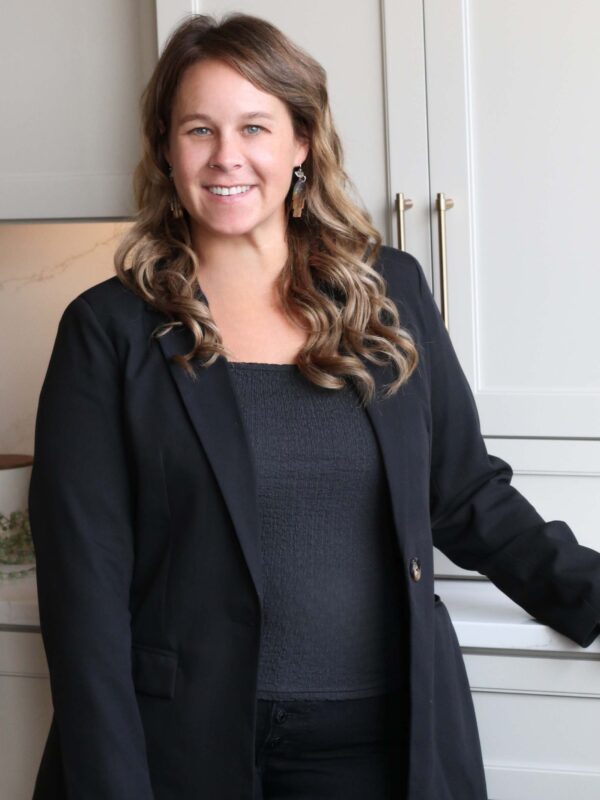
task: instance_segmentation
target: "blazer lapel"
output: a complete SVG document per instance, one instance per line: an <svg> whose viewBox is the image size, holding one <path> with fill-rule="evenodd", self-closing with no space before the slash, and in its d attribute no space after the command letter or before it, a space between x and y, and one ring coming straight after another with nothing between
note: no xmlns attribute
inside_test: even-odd
<svg viewBox="0 0 600 800"><path fill-rule="evenodd" d="M175 354L187 352L191 346L188 329L176 326L168 333L158 338L161 347L196 434L210 462L229 511L262 609L263 583L259 545L258 514L255 470L250 443L247 439L225 358L219 357L208 369L194 364L196 378L195 382L169 359ZM392 506L397 529L404 522L402 505L396 490L401 475L405 475L406 435L400 411L392 398L386 401L376 399L366 407L382 456L391 496ZM365 360L365 365L374 379L378 395L382 389L382 385L392 377L389 365L379 366Z"/></svg>
<svg viewBox="0 0 600 800"><path fill-rule="evenodd" d="M407 481L411 471L411 460L414 447L410 433L411 415L409 406L405 402L406 385L402 386L393 396L386 400L381 399L383 387L395 378L395 374L390 364L378 365L363 359L365 365L375 382L377 398L364 408L371 422L375 437L379 445L389 490L396 535L401 550L406 540L399 533L405 533L410 526L410 505L407 501Z"/></svg>
<svg viewBox="0 0 600 800"><path fill-rule="evenodd" d="M231 517L262 609L262 575L258 533L258 517L255 473L251 450L244 431L242 420L228 372L226 361L221 357L207 369L193 362L196 376L195 381L186 375L180 366L169 361L173 355L188 352L191 346L188 328L178 327L160 337L158 341L169 364L169 368L187 411L196 434L210 462Z"/></svg>

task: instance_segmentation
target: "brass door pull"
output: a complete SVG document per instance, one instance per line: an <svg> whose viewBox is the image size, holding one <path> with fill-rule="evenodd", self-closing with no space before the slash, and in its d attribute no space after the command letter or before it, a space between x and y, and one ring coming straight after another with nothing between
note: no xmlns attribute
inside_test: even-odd
<svg viewBox="0 0 600 800"><path fill-rule="evenodd" d="M405 250L405 246L406 242L405 237L405 230L404 211L413 207L413 202L411 199L405 198L403 193L396 193L395 203L397 218L397 230L398 250Z"/></svg>
<svg viewBox="0 0 600 800"><path fill-rule="evenodd" d="M439 252L440 279L441 289L441 315L447 330L449 325L448 300L447 260L446 239L446 227L445 212L454 207L454 202L452 199L445 197L444 193L438 193L436 200L436 207L438 214L438 230Z"/></svg>

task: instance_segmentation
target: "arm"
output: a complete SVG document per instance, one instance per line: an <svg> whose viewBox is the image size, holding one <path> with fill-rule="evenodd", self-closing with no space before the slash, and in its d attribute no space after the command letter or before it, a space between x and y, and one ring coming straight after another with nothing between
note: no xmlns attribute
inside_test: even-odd
<svg viewBox="0 0 600 800"><path fill-rule="evenodd" d="M420 264L411 257L418 274L420 290L420 310L424 333L424 349L431 381L432 443L430 506L434 544L459 566L487 575L494 584L535 618L567 636L583 647L589 646L600 631L600 554L578 543L574 533L564 521L545 521L523 495L511 486L512 468L507 462L488 453L481 434L479 417L474 398Z"/></svg>
<svg viewBox="0 0 600 800"><path fill-rule="evenodd" d="M68 798L75 800L152 800L144 734L132 680L129 590L133 566L132 491L127 470L120 412L120 379L115 351L87 301L80 296L69 304L61 319L39 400L36 422L34 460L29 495L29 509L37 566L37 583L41 630L50 672L50 683Z"/></svg>

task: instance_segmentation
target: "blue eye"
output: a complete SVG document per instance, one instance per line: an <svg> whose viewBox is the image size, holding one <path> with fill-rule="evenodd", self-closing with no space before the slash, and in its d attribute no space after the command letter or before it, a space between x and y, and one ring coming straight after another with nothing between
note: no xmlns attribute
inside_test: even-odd
<svg viewBox="0 0 600 800"><path fill-rule="evenodd" d="M207 134L206 132L210 132L210 129L204 126L199 126L201 127L196 127L190 130L190 134L204 138ZM255 135L259 132L266 129L259 125L250 124L244 127L251 135Z"/></svg>

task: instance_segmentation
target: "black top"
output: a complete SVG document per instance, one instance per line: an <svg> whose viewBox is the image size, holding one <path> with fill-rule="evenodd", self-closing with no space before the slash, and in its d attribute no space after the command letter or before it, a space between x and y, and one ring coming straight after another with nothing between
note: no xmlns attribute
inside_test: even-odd
<svg viewBox="0 0 600 800"><path fill-rule="evenodd" d="M264 585L264 612L258 680L258 697L265 699L345 698L369 696L401 687L403 680L404 621L397 549L394 539L388 488L379 450L369 420L350 384L340 391L319 387L306 379L295 364L227 362L255 463Z"/></svg>

